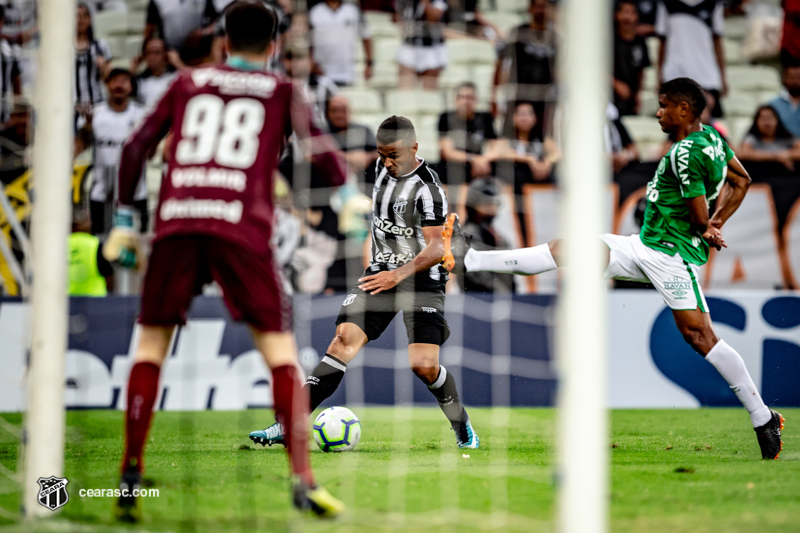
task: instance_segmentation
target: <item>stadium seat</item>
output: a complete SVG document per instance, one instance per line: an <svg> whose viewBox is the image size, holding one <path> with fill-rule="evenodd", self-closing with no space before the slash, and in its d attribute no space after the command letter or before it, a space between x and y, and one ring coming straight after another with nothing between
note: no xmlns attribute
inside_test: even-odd
<svg viewBox="0 0 800 533"><path fill-rule="evenodd" d="M507 34L513 28L526 22L526 18L524 16L514 13L495 11L491 11L482 13L485 18L497 26L502 31Z"/></svg>
<svg viewBox="0 0 800 533"><path fill-rule="evenodd" d="M657 64L658 56L658 52L660 45L660 41L658 37L651 36L651 37L646 38L646 43L648 51L648 56L654 68Z"/></svg>
<svg viewBox="0 0 800 533"><path fill-rule="evenodd" d="M142 18L142 13L137 11L128 13L126 17L127 23L127 29L128 33L133 34L141 35L144 31L146 23L146 16Z"/></svg>
<svg viewBox="0 0 800 533"><path fill-rule="evenodd" d="M97 12L93 18L93 28L96 35L103 38L112 35L124 34L128 31L127 14L113 11Z"/></svg>
<svg viewBox="0 0 800 533"><path fill-rule="evenodd" d="M628 132L637 144L661 142L666 138L666 134L662 131L657 119L653 117L637 116L624 116L622 121Z"/></svg>
<svg viewBox="0 0 800 533"><path fill-rule="evenodd" d="M368 26L371 30L374 27L382 25L393 24L392 19L392 14L387 12L369 10L363 12L364 17Z"/></svg>
<svg viewBox="0 0 800 533"><path fill-rule="evenodd" d="M527 12L530 3L529 0L494 0L496 10L501 12L516 13L522 14Z"/></svg>
<svg viewBox="0 0 800 533"><path fill-rule="evenodd" d="M399 25L391 21L391 18L379 17L381 18L375 18L367 21L367 25L371 33L373 38L390 38L399 39L401 35L401 29Z"/></svg>
<svg viewBox="0 0 800 533"><path fill-rule="evenodd" d="M124 37L110 36L105 39L109 46L111 53L112 59L116 60L129 58L127 57L126 49Z"/></svg>
<svg viewBox="0 0 800 533"><path fill-rule="evenodd" d="M475 80L471 76L469 67L465 65L450 64L441 74L439 80L439 87L445 90L453 89L461 83Z"/></svg>
<svg viewBox="0 0 800 533"><path fill-rule="evenodd" d="M722 106L726 117L752 117L758 105L757 97L751 93L737 92L732 92L722 99Z"/></svg>
<svg viewBox="0 0 800 533"><path fill-rule="evenodd" d="M743 65L748 62L742 53L741 41L724 38L724 52L726 65L732 66L733 65Z"/></svg>
<svg viewBox="0 0 800 533"><path fill-rule="evenodd" d="M659 107L658 102L658 97L653 90L642 90L639 95L640 101L639 116L646 117L655 117Z"/></svg>
<svg viewBox="0 0 800 533"><path fill-rule="evenodd" d="M399 39L391 38L373 39L373 57L375 65L382 64L390 64L396 66L397 51L401 43Z"/></svg>
<svg viewBox="0 0 800 533"><path fill-rule="evenodd" d="M411 118L416 130L420 156L430 163L437 163L440 159L438 125L438 116L426 115Z"/></svg>
<svg viewBox="0 0 800 533"><path fill-rule="evenodd" d="M654 92L657 88L658 81L657 78L657 69L655 66L651 66L644 69L642 87L642 91L647 91Z"/></svg>
<svg viewBox="0 0 800 533"><path fill-rule="evenodd" d="M388 114L409 115L434 115L438 116L443 110L443 101L441 93L437 91L431 91L410 89L412 90L397 90L389 91L386 95L386 110Z"/></svg>
<svg viewBox="0 0 800 533"><path fill-rule="evenodd" d="M376 113L380 113L383 109L380 95L375 89L343 88L338 93L346 97L350 105L351 110L355 113L363 114Z"/></svg>
<svg viewBox="0 0 800 533"><path fill-rule="evenodd" d="M386 113L353 113L351 120L354 123L365 125L371 129L373 133L376 133L379 126L388 116Z"/></svg>
<svg viewBox="0 0 800 533"><path fill-rule="evenodd" d="M780 75L776 69L765 66L731 66L727 71L728 84L731 91L766 91L773 90L777 93L781 87Z"/></svg>
<svg viewBox="0 0 800 533"><path fill-rule="evenodd" d="M488 41L469 38L467 39L451 39L446 42L449 64L473 65L480 64L490 64L494 65L496 61L496 53L493 45Z"/></svg>
<svg viewBox="0 0 800 533"><path fill-rule="evenodd" d="M125 43L126 57L133 58L139 56L142 52L142 46L143 40L142 36L131 36L126 38Z"/></svg>
<svg viewBox="0 0 800 533"><path fill-rule="evenodd" d="M725 19L725 26L724 35L726 39L731 39L742 40L746 34L747 24L747 18L742 16L732 16Z"/></svg>
<svg viewBox="0 0 800 533"><path fill-rule="evenodd" d="M373 66L372 79L364 81L364 85L373 89L384 90L393 89L397 87L398 83L398 67L395 62L391 64L377 63ZM358 75L363 79L363 71Z"/></svg>
<svg viewBox="0 0 800 533"><path fill-rule="evenodd" d="M479 103L479 109L484 109L490 100L492 87L494 80L495 65L478 65L471 68L471 80L476 84L477 90L477 95Z"/></svg>
<svg viewBox="0 0 800 533"><path fill-rule="evenodd" d="M736 117L729 121L729 142L737 145L741 143L748 132L752 125L752 119L744 117Z"/></svg>

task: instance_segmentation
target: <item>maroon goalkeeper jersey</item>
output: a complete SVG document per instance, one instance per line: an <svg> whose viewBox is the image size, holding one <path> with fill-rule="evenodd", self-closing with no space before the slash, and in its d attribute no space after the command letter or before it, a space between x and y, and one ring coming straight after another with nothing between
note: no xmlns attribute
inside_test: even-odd
<svg viewBox="0 0 800 533"><path fill-rule="evenodd" d="M214 65L180 73L157 104L147 113L124 146L119 171L119 203L131 206L135 188L148 150L171 130L173 134L171 154L161 188L155 223L155 241L177 235L208 235L241 245L256 252L266 250L270 245L274 215L273 196L273 175L286 140L293 130L307 156L333 186L344 184L345 174L344 159L333 141L314 124L301 92L287 78L267 72L238 70L226 65Z"/></svg>

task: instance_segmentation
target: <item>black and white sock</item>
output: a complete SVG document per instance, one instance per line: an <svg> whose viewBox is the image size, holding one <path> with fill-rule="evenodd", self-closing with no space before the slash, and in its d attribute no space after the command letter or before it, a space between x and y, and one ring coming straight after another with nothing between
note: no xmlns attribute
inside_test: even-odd
<svg viewBox="0 0 800 533"><path fill-rule="evenodd" d="M308 377L306 381L306 386L310 395L310 412L313 412L322 402L333 394L340 384L348 365L327 353L320 362L314 369Z"/></svg>
<svg viewBox="0 0 800 533"><path fill-rule="evenodd" d="M434 383L428 385L429 390L436 398L443 412L462 441L466 442L469 438L466 427L466 423L469 419L468 415L459 400L458 392L455 381L452 375L446 371L445 367L440 364L439 371L439 375Z"/></svg>

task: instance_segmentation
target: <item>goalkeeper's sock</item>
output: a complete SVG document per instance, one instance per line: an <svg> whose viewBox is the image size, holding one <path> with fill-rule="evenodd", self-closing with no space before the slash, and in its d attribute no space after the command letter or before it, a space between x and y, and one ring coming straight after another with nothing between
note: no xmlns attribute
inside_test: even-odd
<svg viewBox="0 0 800 533"><path fill-rule="evenodd" d="M743 405L749 412L754 427L760 427L770 421L772 415L769 409L765 404L749 374L740 355L722 339L716 344L705 357L724 378Z"/></svg>
<svg viewBox="0 0 800 533"><path fill-rule="evenodd" d="M463 441L469 440L469 436L466 433L466 422L468 418L466 411L460 402L458 392L455 381L452 375L447 371L443 365L439 365L439 374L435 382L427 386L437 400L441 409L449 421L454 430L459 433Z"/></svg>
<svg viewBox="0 0 800 533"><path fill-rule="evenodd" d="M548 243L537 246L510 250L496 251L478 251L471 248L464 257L464 265L467 271L486 271L525 275L533 275L557 269L556 263L552 255Z"/></svg>
<svg viewBox="0 0 800 533"><path fill-rule="evenodd" d="M310 403L310 412L313 412L322 402L333 394L340 384L345 372L347 368L347 364L328 354L326 354L320 362L314 369L308 377L306 381L306 387L309 391Z"/></svg>
<svg viewBox="0 0 800 533"><path fill-rule="evenodd" d="M310 488L315 486L310 464L308 448L308 397L302 385L299 368L294 365L284 365L272 369L274 406L277 420L284 426L284 438L290 461L292 473Z"/></svg>
<svg viewBox="0 0 800 533"><path fill-rule="evenodd" d="M141 472L143 468L142 455L153 412L153 407L157 396L160 367L150 362L137 362L131 369L128 385L126 421L126 445L122 468L123 473L131 469Z"/></svg>

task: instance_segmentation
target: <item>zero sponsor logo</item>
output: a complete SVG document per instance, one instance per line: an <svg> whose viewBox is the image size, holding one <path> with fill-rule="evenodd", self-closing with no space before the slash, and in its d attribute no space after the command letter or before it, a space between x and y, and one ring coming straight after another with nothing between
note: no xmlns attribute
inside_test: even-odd
<svg viewBox="0 0 800 533"><path fill-rule="evenodd" d="M174 219L212 219L223 220L235 224L241 221L243 207L240 201L227 202L220 200L209 200L189 198L181 200L173 199L168 200L162 204L160 211L161 220L168 221Z"/></svg>
<svg viewBox="0 0 800 533"><path fill-rule="evenodd" d="M374 261L378 263L397 264L404 264L412 260L414 256L413 252L401 253L403 254L388 253L378 252L374 257Z"/></svg>
<svg viewBox="0 0 800 533"><path fill-rule="evenodd" d="M376 228L388 234L408 237L412 237L414 235L415 231L413 227L405 227L397 225L390 221L380 218L375 218L373 222Z"/></svg>

